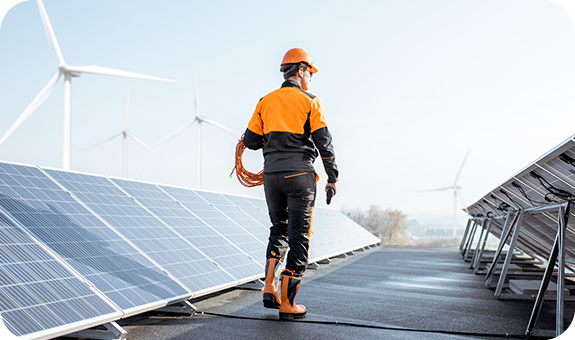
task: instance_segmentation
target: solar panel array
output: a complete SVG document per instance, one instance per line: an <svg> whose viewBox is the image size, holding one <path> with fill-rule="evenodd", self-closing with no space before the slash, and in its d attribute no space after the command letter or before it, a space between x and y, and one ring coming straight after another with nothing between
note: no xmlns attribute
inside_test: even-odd
<svg viewBox="0 0 575 340"><path fill-rule="evenodd" d="M269 227L265 200L130 180L4 162L0 162L0 312L7 326L14 334L36 339L45 339L81 330L262 278ZM342 214L332 209L316 207L310 260L314 262L378 243L378 239Z"/></svg>
<svg viewBox="0 0 575 340"><path fill-rule="evenodd" d="M497 272L498 278L495 294L498 298L515 298L509 291L504 291L510 284L509 266L517 249L546 265L545 273L539 276L540 283L539 290L526 333L527 336L533 331L541 309L541 303L550 283L557 284L556 336L563 332L563 304L566 297L564 293L566 275L575 275L575 216L571 209L571 203L575 198L575 134L485 195L478 201L465 209L471 216L461 246L462 253L467 260L472 260L472 266L477 273L482 258L485 254L485 242L489 233L500 239L498 248L486 273L486 286L491 287ZM503 268L496 269L496 262L504 257ZM505 245L509 248L506 255L502 252ZM516 298L527 298L530 296L520 296Z"/></svg>

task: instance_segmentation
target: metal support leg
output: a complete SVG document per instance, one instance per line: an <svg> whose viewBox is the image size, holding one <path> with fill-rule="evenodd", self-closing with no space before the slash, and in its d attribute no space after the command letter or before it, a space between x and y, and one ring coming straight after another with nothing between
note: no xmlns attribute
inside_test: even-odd
<svg viewBox="0 0 575 340"><path fill-rule="evenodd" d="M127 332L120 326L116 322L112 321L112 322L102 325L107 329L105 330L88 329L76 332L66 335L66 337L77 338L84 338L102 340L122 340L126 338Z"/></svg>
<svg viewBox="0 0 575 340"><path fill-rule="evenodd" d="M557 289L556 319L556 336L558 337L563 333L564 327L564 299L565 277L565 235L571 208L571 202L568 202L566 206L559 209L558 248L558 266Z"/></svg>
<svg viewBox="0 0 575 340"><path fill-rule="evenodd" d="M538 294L535 303L534 307L531 314L527 329L525 335L528 336L533 330L538 317L540 313L544 298L544 296L547 290L559 252L559 235L557 235L553 246L550 255L548 264L544 274Z"/></svg>
<svg viewBox="0 0 575 340"><path fill-rule="evenodd" d="M460 244L459 251L460 249L460 254L463 255L463 249L464 245L466 242L467 237L469 233L470 228L473 221L473 219L471 218L469 219L468 219L464 234Z"/></svg>
<svg viewBox="0 0 575 340"><path fill-rule="evenodd" d="M262 281L258 279L258 280L251 281L237 286L236 288L243 289L251 290L255 290L260 291L264 289L265 285Z"/></svg>
<svg viewBox="0 0 575 340"><path fill-rule="evenodd" d="M494 256L491 267L489 269L486 275L486 287L490 287L499 257L501 254L505 244L511 232L513 226L519 214L510 213L507 216L501 236L500 242L497 250Z"/></svg>
<svg viewBox="0 0 575 340"><path fill-rule="evenodd" d="M491 219L487 219L485 231L485 237L484 237L478 257L475 258L476 262L475 262L473 267L474 271L474 274L478 272L480 268L481 262L486 245L489 235L491 228Z"/></svg>
<svg viewBox="0 0 575 340"><path fill-rule="evenodd" d="M512 238L510 242L509 249L502 268L499 279L498 284L496 288L495 295L496 297L500 297L506 277L511 260L513 256L513 252L515 247L516 242L518 238L523 220L523 212L519 212L516 219L515 223L515 227Z"/></svg>
<svg viewBox="0 0 575 340"><path fill-rule="evenodd" d="M472 243L473 240L479 223L478 221L474 221L471 232L470 231L469 237L466 244L464 254L464 261L467 261L471 249Z"/></svg>
<svg viewBox="0 0 575 340"><path fill-rule="evenodd" d="M186 315L194 315L197 309L191 302L187 301L183 301L178 303L166 306L155 310L155 312L166 313L170 313Z"/></svg>
<svg viewBox="0 0 575 340"><path fill-rule="evenodd" d="M477 259L479 256L479 251L482 239L487 226L490 222L490 219L485 219L487 220L484 220L481 226L481 232L479 237L477 243L473 256L471 260L471 263L469 267L470 269L474 269Z"/></svg>

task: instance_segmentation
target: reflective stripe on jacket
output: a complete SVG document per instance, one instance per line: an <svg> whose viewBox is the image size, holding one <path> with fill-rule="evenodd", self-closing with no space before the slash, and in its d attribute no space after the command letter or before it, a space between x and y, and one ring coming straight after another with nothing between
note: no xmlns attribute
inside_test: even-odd
<svg viewBox="0 0 575 340"><path fill-rule="evenodd" d="M329 183L337 182L338 174L331 134L328 130L323 106L319 98L302 90L300 86L295 82L288 80L283 83L281 88L268 94L260 100L245 132L244 143L247 148L255 150L263 147L264 163L264 172L295 171L314 171L313 162L320 152Z"/></svg>

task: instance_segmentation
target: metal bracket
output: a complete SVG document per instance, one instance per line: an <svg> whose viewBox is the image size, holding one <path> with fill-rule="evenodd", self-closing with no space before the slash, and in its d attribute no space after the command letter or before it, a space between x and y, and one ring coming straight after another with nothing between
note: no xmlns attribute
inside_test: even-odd
<svg viewBox="0 0 575 340"><path fill-rule="evenodd" d="M330 264L331 262L332 261L328 258L326 259L325 259L315 262L318 264Z"/></svg>
<svg viewBox="0 0 575 340"><path fill-rule="evenodd" d="M332 257L335 258L346 258L349 256L345 253Z"/></svg>
<svg viewBox="0 0 575 340"><path fill-rule="evenodd" d="M319 268L320 266L316 263L310 263L307 265L307 269L314 270L320 269Z"/></svg>
<svg viewBox="0 0 575 340"><path fill-rule="evenodd" d="M92 329L88 329L72 333L66 335L66 337L77 338L84 338L102 340L122 340L126 338L127 332L120 326L116 322L112 321L112 322L104 324L103 325L107 330Z"/></svg>
<svg viewBox="0 0 575 340"><path fill-rule="evenodd" d="M156 312L161 312L172 313L190 315L194 315L197 309L193 304L188 301L182 301L181 303L169 305L158 309L153 310Z"/></svg>
<svg viewBox="0 0 575 340"><path fill-rule="evenodd" d="M235 288L251 290L255 290L260 291L264 289L265 285L260 279L256 280L239 285Z"/></svg>
<svg viewBox="0 0 575 340"><path fill-rule="evenodd" d="M345 254L351 256L356 255L354 251L350 251Z"/></svg>

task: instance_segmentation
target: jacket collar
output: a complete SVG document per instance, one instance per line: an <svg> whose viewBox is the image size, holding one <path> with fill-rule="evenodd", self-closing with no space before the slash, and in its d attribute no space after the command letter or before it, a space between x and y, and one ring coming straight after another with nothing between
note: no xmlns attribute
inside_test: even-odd
<svg viewBox="0 0 575 340"><path fill-rule="evenodd" d="M298 83L291 80L285 80L281 87L294 87L300 90L302 90L301 86Z"/></svg>

